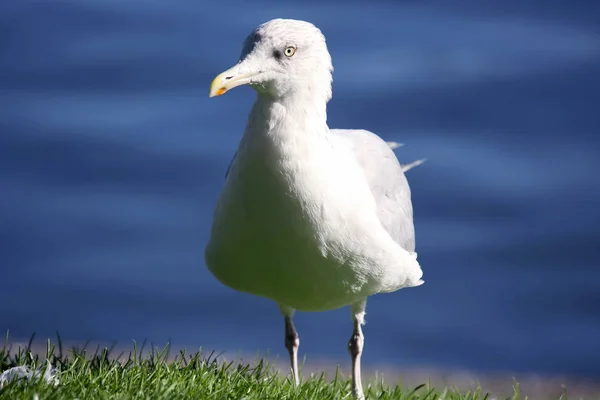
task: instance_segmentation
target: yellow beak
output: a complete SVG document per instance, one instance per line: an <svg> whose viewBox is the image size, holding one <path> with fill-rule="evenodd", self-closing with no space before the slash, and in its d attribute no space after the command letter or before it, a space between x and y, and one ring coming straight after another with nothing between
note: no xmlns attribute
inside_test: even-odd
<svg viewBox="0 0 600 400"><path fill-rule="evenodd" d="M225 71L214 78L210 86L209 93L210 98L217 96L219 96L236 87L250 83L252 77L257 73L240 73L239 68L240 64L239 64Z"/></svg>

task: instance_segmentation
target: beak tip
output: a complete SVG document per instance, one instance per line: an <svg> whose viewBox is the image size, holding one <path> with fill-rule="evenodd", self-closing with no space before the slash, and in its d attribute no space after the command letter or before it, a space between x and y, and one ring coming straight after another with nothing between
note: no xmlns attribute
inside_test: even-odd
<svg viewBox="0 0 600 400"><path fill-rule="evenodd" d="M222 95L223 94L227 91L227 89L223 87L218 88L220 89L214 90L212 87L211 90L209 92L209 98L211 98Z"/></svg>

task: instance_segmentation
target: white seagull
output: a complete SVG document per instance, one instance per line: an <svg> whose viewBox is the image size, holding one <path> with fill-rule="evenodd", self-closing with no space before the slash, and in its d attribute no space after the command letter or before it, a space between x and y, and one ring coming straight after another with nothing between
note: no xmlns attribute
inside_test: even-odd
<svg viewBox="0 0 600 400"><path fill-rule="evenodd" d="M209 97L218 96L239 85L248 85L257 91L257 97L215 208L210 240L205 251L206 266L221 283L236 290L272 299L278 304L285 322L285 345L289 353L294 384L299 385L297 354L300 340L292 320L295 311L326 311L350 305L353 321L353 331L348 346L352 361L352 387L355 398L364 399L361 381L360 360L364 342L363 329L367 296L422 285L422 273L416 254L410 188L403 173L420 162L402 166L391 149L400 145L393 142L387 143L370 131L328 129L326 106L332 95L332 65L324 34L310 22L285 19L275 19L260 25L246 38L238 63L215 78L210 87Z"/></svg>

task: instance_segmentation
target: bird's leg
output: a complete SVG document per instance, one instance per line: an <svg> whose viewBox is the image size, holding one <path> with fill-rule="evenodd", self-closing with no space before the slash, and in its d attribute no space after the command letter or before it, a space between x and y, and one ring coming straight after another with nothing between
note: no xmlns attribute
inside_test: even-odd
<svg viewBox="0 0 600 400"><path fill-rule="evenodd" d="M285 317L285 345L288 350L290 359L290 363L293 377L295 385L298 386L299 384L298 363L298 359L297 355L299 346L299 337L294 325L293 321L291 317Z"/></svg>
<svg viewBox="0 0 600 400"><path fill-rule="evenodd" d="M298 365L298 350L300 342L298 333L293 322L293 318L294 310L288 307L280 305L280 309L284 317L285 325L285 346L289 352L291 370L295 386L298 386L300 382L299 380Z"/></svg>
<svg viewBox="0 0 600 400"><path fill-rule="evenodd" d="M361 368L360 364L362 352L364 344L364 338L361 326L364 322L364 318L366 306L366 299L358 303L353 304L351 308L353 320L353 332L348 344L348 348L352 362L352 392L356 399L363 400L364 396L361 379Z"/></svg>

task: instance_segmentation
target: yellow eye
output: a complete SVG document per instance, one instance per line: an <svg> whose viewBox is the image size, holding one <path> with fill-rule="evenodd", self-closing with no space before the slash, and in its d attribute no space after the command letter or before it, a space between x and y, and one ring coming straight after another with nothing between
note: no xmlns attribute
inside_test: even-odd
<svg viewBox="0 0 600 400"><path fill-rule="evenodd" d="M294 55L296 51L296 48L293 46L288 46L284 51L285 56L290 57Z"/></svg>

